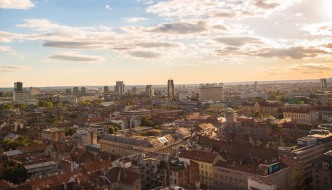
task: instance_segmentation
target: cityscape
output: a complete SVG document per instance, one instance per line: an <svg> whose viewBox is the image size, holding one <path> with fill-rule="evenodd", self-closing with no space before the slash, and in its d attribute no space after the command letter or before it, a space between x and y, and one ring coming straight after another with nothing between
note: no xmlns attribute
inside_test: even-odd
<svg viewBox="0 0 332 190"><path fill-rule="evenodd" d="M79 0L0 0L0 190L332 190L332 17L330 0L148 0Z"/></svg>

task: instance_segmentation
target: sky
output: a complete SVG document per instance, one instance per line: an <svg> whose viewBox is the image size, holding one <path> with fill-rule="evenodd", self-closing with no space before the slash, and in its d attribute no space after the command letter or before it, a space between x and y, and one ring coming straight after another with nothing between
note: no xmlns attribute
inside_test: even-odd
<svg viewBox="0 0 332 190"><path fill-rule="evenodd" d="M25 87L104 85L114 85L116 80L120 80L129 85L142 84L166 84L168 79L172 78L175 84L181 84L284 80L314 79L332 77L332 0L166 0L0 0L0 87L13 87L14 82L21 81Z"/></svg>

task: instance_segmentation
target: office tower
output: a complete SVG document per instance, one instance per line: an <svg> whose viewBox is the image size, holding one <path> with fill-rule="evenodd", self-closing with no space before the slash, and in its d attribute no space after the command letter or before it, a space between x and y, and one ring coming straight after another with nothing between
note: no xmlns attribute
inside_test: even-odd
<svg viewBox="0 0 332 190"><path fill-rule="evenodd" d="M174 83L172 79L170 79L169 81L168 79L167 86L167 93L169 98L173 98L175 94L174 93Z"/></svg>
<svg viewBox="0 0 332 190"><path fill-rule="evenodd" d="M16 103L24 103L30 100L30 92L24 91L23 90L23 83L21 82L17 82L15 83L14 84L13 102Z"/></svg>
<svg viewBox="0 0 332 190"><path fill-rule="evenodd" d="M125 83L124 85L123 81L116 81L116 85L114 91L115 89L115 92L121 95L123 95L125 92Z"/></svg>
<svg viewBox="0 0 332 190"><path fill-rule="evenodd" d="M254 90L257 90L258 86L258 82L256 80L254 83Z"/></svg>
<svg viewBox="0 0 332 190"><path fill-rule="evenodd" d="M152 98L154 95L154 89L152 89L152 85L147 85L146 88L146 95L150 98Z"/></svg>
<svg viewBox="0 0 332 190"><path fill-rule="evenodd" d="M78 87L74 87L73 89L73 93L74 95L78 95L79 93L79 88Z"/></svg>
<svg viewBox="0 0 332 190"><path fill-rule="evenodd" d="M29 90L31 97L35 97L33 96L40 94L40 88L32 87L30 87Z"/></svg>
<svg viewBox="0 0 332 190"><path fill-rule="evenodd" d="M106 93L109 91L109 87L108 86L104 86L103 88L103 92Z"/></svg>
<svg viewBox="0 0 332 190"><path fill-rule="evenodd" d="M72 90L70 89L66 89L65 92L66 95L71 95L72 94Z"/></svg>
<svg viewBox="0 0 332 190"><path fill-rule="evenodd" d="M18 82L14 83L14 91L17 92L22 92L23 90L23 83L21 82Z"/></svg>
<svg viewBox="0 0 332 190"><path fill-rule="evenodd" d="M320 79L321 87L322 89L327 88L327 83L326 78L322 78Z"/></svg>
<svg viewBox="0 0 332 190"><path fill-rule="evenodd" d="M87 92L86 88L85 87L81 87L81 94L86 94Z"/></svg>
<svg viewBox="0 0 332 190"><path fill-rule="evenodd" d="M200 102L212 100L213 101L222 101L223 99L223 86L222 86L215 84L201 84L200 88L199 89L199 100Z"/></svg>
<svg viewBox="0 0 332 190"><path fill-rule="evenodd" d="M132 94L136 94L137 93L137 89L134 85L134 87L132 87Z"/></svg>

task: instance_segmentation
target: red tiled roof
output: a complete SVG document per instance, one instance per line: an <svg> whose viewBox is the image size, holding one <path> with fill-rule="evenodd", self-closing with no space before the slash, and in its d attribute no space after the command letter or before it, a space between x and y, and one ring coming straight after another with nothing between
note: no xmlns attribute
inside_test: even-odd
<svg viewBox="0 0 332 190"><path fill-rule="evenodd" d="M102 161L94 161L84 164L83 167L84 171L88 173L90 172L94 172L99 171L106 169L110 169L112 166L112 162L109 160L106 160Z"/></svg>
<svg viewBox="0 0 332 190"><path fill-rule="evenodd" d="M200 161L204 162L211 163L219 156L219 154L211 152L207 152L198 150L185 150L180 153L179 157L188 159Z"/></svg>

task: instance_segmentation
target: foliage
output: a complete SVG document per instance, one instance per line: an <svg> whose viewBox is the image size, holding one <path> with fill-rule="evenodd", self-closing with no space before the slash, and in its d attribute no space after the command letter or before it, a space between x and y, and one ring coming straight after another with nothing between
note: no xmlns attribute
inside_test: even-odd
<svg viewBox="0 0 332 190"><path fill-rule="evenodd" d="M65 136L71 136L75 133L76 133L77 130L74 128L67 128L65 131Z"/></svg>
<svg viewBox="0 0 332 190"><path fill-rule="evenodd" d="M53 102L50 100L38 100L38 106L42 107L51 108L54 106Z"/></svg>
<svg viewBox="0 0 332 190"><path fill-rule="evenodd" d="M7 181L11 182L15 184L18 184L25 181L27 179L27 175L26 170L23 169L23 168L12 166L10 166L5 169L1 177L1 179L3 179Z"/></svg>
<svg viewBox="0 0 332 190"><path fill-rule="evenodd" d="M2 148L6 151L11 150L15 150L19 147L28 145L32 142L27 138L23 137L20 137L14 140L7 140L3 141Z"/></svg>
<svg viewBox="0 0 332 190"><path fill-rule="evenodd" d="M281 125L277 124L272 124L269 126L271 126L273 131L279 131L277 132L281 131L282 127Z"/></svg>
<svg viewBox="0 0 332 190"><path fill-rule="evenodd" d="M152 121L146 116L142 116L141 119L141 126L153 127L155 125L153 121Z"/></svg>
<svg viewBox="0 0 332 190"><path fill-rule="evenodd" d="M108 129L108 133L111 134L115 134L119 129L119 127L115 125L111 125ZM121 129L121 126L120 127Z"/></svg>

